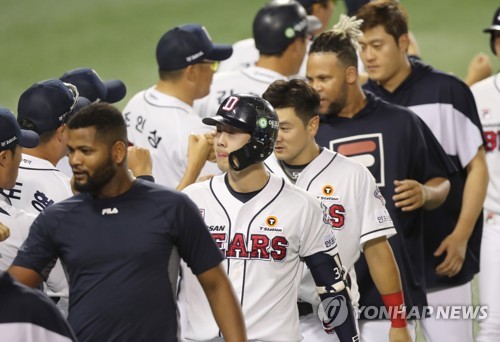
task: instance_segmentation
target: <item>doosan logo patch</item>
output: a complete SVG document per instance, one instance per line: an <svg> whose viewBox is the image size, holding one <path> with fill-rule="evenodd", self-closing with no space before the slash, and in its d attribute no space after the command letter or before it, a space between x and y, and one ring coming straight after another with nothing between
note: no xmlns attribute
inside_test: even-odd
<svg viewBox="0 0 500 342"><path fill-rule="evenodd" d="M113 208L106 208L102 209L102 215L109 215L118 214L119 212L117 208L115 207Z"/></svg>

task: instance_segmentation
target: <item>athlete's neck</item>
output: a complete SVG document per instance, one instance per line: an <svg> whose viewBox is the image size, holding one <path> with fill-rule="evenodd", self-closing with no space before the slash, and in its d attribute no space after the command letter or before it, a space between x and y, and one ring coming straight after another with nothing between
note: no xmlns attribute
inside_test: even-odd
<svg viewBox="0 0 500 342"><path fill-rule="evenodd" d="M55 167L57 164L62 158L62 156L58 155L54 155L54 150L49 147L45 145L40 145L37 147L32 149L28 148L24 148L22 149L22 153L41 159L45 160L49 162Z"/></svg>
<svg viewBox="0 0 500 342"><path fill-rule="evenodd" d="M181 82L171 82L159 80L156 85L155 89L160 92L165 94L176 98L192 107L195 97L189 90L182 86Z"/></svg>
<svg viewBox="0 0 500 342"><path fill-rule="evenodd" d="M234 191L242 193L252 192L260 190L266 185L269 179L269 174L264 167L263 163L259 163L250 166L240 171L228 170L228 176L229 184Z"/></svg>
<svg viewBox="0 0 500 342"><path fill-rule="evenodd" d="M411 64L409 60L405 54L403 61L402 59L401 66L393 76L386 80L377 82L381 86L389 92L394 92L404 81L411 73L412 69Z"/></svg>
<svg viewBox="0 0 500 342"><path fill-rule="evenodd" d="M348 93L348 97L345 105L342 109L338 114L339 117L353 118L356 114L360 112L366 105L366 97L359 84L357 83L352 87Z"/></svg>
<svg viewBox="0 0 500 342"><path fill-rule="evenodd" d="M110 181L97 192L94 196L98 198L111 198L116 197L128 191L133 185L135 178L129 173L128 169L124 169L121 165L118 166L115 174Z"/></svg>

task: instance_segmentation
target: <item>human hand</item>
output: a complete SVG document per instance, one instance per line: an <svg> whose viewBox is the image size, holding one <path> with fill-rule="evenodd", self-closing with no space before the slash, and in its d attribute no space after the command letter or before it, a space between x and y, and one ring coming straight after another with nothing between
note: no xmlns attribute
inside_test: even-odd
<svg viewBox="0 0 500 342"><path fill-rule="evenodd" d="M442 263L436 267L436 273L441 276L445 276L452 277L459 273L462 268L465 257L468 239L462 237L457 234L452 233L443 240L438 248L434 253L434 257L438 257L446 252L446 256Z"/></svg>
<svg viewBox="0 0 500 342"><path fill-rule="evenodd" d="M214 139L216 132L217 131L211 131L213 132L206 133L204 134L205 140L206 138L208 144L210 144L211 148L209 155L207 159L208 161L212 162L216 162L216 156L214 148Z"/></svg>
<svg viewBox="0 0 500 342"><path fill-rule="evenodd" d="M10 235L10 231L8 227L2 223L0 223L0 241L3 241L7 239Z"/></svg>
<svg viewBox="0 0 500 342"><path fill-rule="evenodd" d="M392 327L390 328L389 337L389 341L392 342L410 342L412 341L410 333L408 327L396 328Z"/></svg>
<svg viewBox="0 0 500 342"><path fill-rule="evenodd" d="M190 134L188 142L188 163L198 165L204 165L207 160L209 160L211 152L213 153L213 138L210 133L205 134Z"/></svg>
<svg viewBox="0 0 500 342"><path fill-rule="evenodd" d="M395 190L395 194L392 198L395 203L395 206L403 211L412 211L422 207L425 203L427 199L427 195L426 191L425 186L414 180L408 179L403 180L394 180Z"/></svg>
<svg viewBox="0 0 500 342"><path fill-rule="evenodd" d="M136 146L128 146L127 162L129 170L133 173L134 176L152 176L152 170L153 168L151 155L148 149Z"/></svg>
<svg viewBox="0 0 500 342"><path fill-rule="evenodd" d="M475 83L480 81L492 75L493 70L491 61L488 55L484 53L478 53L473 57L469 63L466 77L465 82L470 86Z"/></svg>

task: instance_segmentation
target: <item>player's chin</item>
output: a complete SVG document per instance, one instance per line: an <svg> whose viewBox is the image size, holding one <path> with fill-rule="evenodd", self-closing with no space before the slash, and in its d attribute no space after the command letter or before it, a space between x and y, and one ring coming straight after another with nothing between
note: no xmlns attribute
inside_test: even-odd
<svg viewBox="0 0 500 342"><path fill-rule="evenodd" d="M228 172L230 168L229 169L229 164L227 160L227 158L223 159L217 158L217 165L219 169L223 172Z"/></svg>

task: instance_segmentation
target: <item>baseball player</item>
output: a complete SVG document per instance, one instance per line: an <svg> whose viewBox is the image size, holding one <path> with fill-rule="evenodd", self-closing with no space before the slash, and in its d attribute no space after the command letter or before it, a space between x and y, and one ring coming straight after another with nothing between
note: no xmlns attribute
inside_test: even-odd
<svg viewBox="0 0 500 342"><path fill-rule="evenodd" d="M233 44L233 55L228 59L220 63L219 72L233 71L247 68L256 64L259 59L259 51L256 47L255 37L241 40ZM331 0L298 0L297 2L303 6L309 16L311 21L315 22L314 27L316 28L310 33L315 36L326 30L328 26L335 7L335 2ZM303 76L305 75L305 66L304 62L300 69L299 74ZM272 0L268 3L276 2L280 2L280 0ZM319 18L320 23L316 22Z"/></svg>
<svg viewBox="0 0 500 342"><path fill-rule="evenodd" d="M0 107L0 189L6 189L13 188L16 182L17 177L21 160L21 147L32 148L36 147L39 142L39 137L35 132L21 129L20 128L13 113L6 108ZM35 217L34 215L18 209L12 206L11 200L2 192L0 192L0 220L2 224L0 231L0 270L6 270L11 263L17 252L27 235L29 228Z"/></svg>
<svg viewBox="0 0 500 342"><path fill-rule="evenodd" d="M318 19L312 16L308 16L303 7L295 1L276 1L263 6L255 16L253 24L253 33L256 47L259 52L259 59L255 65L244 69L217 73L214 78L209 95L195 102L195 109L203 117L212 116L217 110L224 99L235 93L250 93L260 96L273 81L297 74L305 56L309 34L317 29L321 25Z"/></svg>
<svg viewBox="0 0 500 342"><path fill-rule="evenodd" d="M286 182L281 178L266 171L263 162L272 152L278 131L278 117L270 104L258 96L246 94L234 94L223 101L215 117L203 119L205 123L216 126L217 131L214 141L218 167L227 173L215 177L208 181L194 184L184 189L185 193L194 200L203 216L207 227L220 249L226 257L225 268L238 296L245 318L249 340L270 341L301 341L296 301L298 287L302 272L300 258L304 258L312 273L320 296L324 303L336 303L337 311L325 305L328 310L324 322L326 330L334 329L341 341L356 341L358 337L345 273L341 264L334 235L329 227L323 223L320 205L315 197ZM186 268L182 282L186 289L186 309L188 321L186 336L188 340L212 340L220 336L205 299L200 296L200 289Z"/></svg>
<svg viewBox="0 0 500 342"><path fill-rule="evenodd" d="M387 201L386 205L398 233L389 240L400 271L407 313L413 313L407 322L414 338L415 319L424 318L423 308L426 304L423 262L422 237L422 209L431 209L440 205L445 199L449 189L448 174L454 171L441 147L427 126L414 114L402 107L389 104L370 94L362 91L358 78L356 49L360 22L349 17L332 30L319 35L311 46L308 58L307 73L308 83L320 94L320 123L316 139L319 145L359 161L370 170L383 196ZM362 254L355 266L360 293L360 307L370 306L383 307L383 301L370 275L365 258ZM384 341L390 323L382 317L373 317L363 310L360 314L360 325L361 339L365 341Z"/></svg>
<svg viewBox="0 0 500 342"><path fill-rule="evenodd" d="M424 212L424 238L427 297L430 305L472 305L471 279L479 270L480 245L483 225L482 212L488 181L488 174L483 143L482 129L474 99L468 86L455 77L436 70L417 59L408 58L406 50L408 43L408 29L406 17L395 2L371 2L360 9L357 16L364 21L361 27L363 35L359 40L362 47L361 56L370 80L364 87L387 101L410 108L427 124L459 172L450 179L450 193L445 202L439 209ZM457 341L471 341L473 337L473 322L469 319L436 319L434 315L421 323L428 341L452 340Z"/></svg>
<svg viewBox="0 0 500 342"><path fill-rule="evenodd" d="M175 302L176 282L180 256L196 275L205 291L222 332L227 341L242 341L246 339L243 318L231 285L220 264L223 257L205 227L196 207L185 195L150 182L132 178L128 171L126 125L121 112L107 103L97 103L84 107L68 121L68 136L69 158L74 174L74 185L79 194L64 201L56 203L45 209L35 220L23 248L18 254L8 271L18 280L35 288L44 278L57 257L61 259L67 272L71 290L69 322L80 341L174 341L178 339L177 316Z"/></svg>
<svg viewBox="0 0 500 342"><path fill-rule="evenodd" d="M158 43L156 51L156 55L159 68L160 79L156 85L135 95L128 103L124 110L124 116L127 123L128 136L132 144L147 148L151 151L154 167L153 174L157 183L173 188L177 187L181 180L187 165L187 148L188 136L192 133L203 133L212 130L207 126L202 124L201 119L192 107L194 100L206 96L209 92L212 77L218 66L218 62L227 59L232 53L232 47L228 45L213 44L206 29L199 25L192 24L175 27L164 34ZM210 163L202 172L212 174L219 172L214 163Z"/></svg>
<svg viewBox="0 0 500 342"><path fill-rule="evenodd" d="M115 103L123 99L126 94L126 85L120 80L111 80L103 81L94 69L88 68L78 68L66 72L59 78L62 82L73 84L77 88L79 95L87 99L92 103L97 102ZM58 169L69 177L72 177L71 169L69 165L68 159L65 155L59 162L56 167Z"/></svg>
<svg viewBox="0 0 500 342"><path fill-rule="evenodd" d="M500 181L499 177L500 173L500 102L498 101L500 93L500 73L496 74L472 86L471 90L475 98L486 142L486 158L490 176L484 208L484 223L481 250L479 281L479 291L480 303L488 306L488 317L480 322L480 329L476 341L480 342L493 341L500 339L500 301L497 294L496 287L500 280L500 252L499 248L500 232ZM491 26L483 31L490 34L490 45L492 52L500 58L500 6L495 12Z"/></svg>
<svg viewBox="0 0 500 342"><path fill-rule="evenodd" d="M317 145L314 138L319 125L318 113L320 98L316 91L300 80L274 82L262 96L277 110L280 126L274 154L266 160L266 165L271 171L303 189L313 194L320 200L323 211L323 221L331 226L339 245L340 256L349 273L351 281L351 295L354 308L358 305L359 295L354 264L359 257L360 251L364 252L373 279L389 311L394 314L390 337L391 341L411 341L403 309L398 317L396 313L404 302L398 267L387 239L396 233L391 219L384 205L385 201L377 187L371 173L360 163ZM331 341L331 336L325 334L314 310L320 303L317 295L308 298L308 294L314 294L314 284L308 270L302 281L299 297L303 302L299 304L301 331L305 341ZM308 307L310 312L300 312L300 308Z"/></svg>

